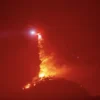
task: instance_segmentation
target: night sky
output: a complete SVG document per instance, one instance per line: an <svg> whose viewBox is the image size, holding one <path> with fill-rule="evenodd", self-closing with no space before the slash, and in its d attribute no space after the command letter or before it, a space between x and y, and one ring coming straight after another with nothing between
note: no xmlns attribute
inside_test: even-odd
<svg viewBox="0 0 100 100"><path fill-rule="evenodd" d="M44 38L46 43L50 49L54 51L62 61L70 66L71 70L70 74L66 77L69 79L82 84L92 95L100 95L100 78L99 80L100 72L99 74L100 68L100 44L99 35L100 31L99 27L100 17L99 11L100 11L99 5L100 6L99 2L96 1L98 0L35 0L2 0L4 1L0 1L0 84L2 85L0 91L1 93L11 91L9 92L15 91L15 92L22 86L28 82L31 81L32 77L36 75L38 73L39 69L38 64L39 66L38 49L37 44L37 40L35 37L33 38L29 36L28 31L29 33L29 28L34 28L43 33Z"/></svg>

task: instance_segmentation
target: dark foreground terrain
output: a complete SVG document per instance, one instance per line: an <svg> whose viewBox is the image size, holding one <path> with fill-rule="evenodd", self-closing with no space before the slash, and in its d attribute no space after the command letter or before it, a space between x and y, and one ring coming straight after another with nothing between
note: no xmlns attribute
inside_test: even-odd
<svg viewBox="0 0 100 100"><path fill-rule="evenodd" d="M98 96L94 97L90 96L88 92L87 92L83 86L67 80L61 79L54 79L54 80L46 78L47 79L45 79L42 81L38 82L38 84L34 87L32 87L26 90L23 90L19 93L15 95L9 96L11 97L6 97L0 98L0 100L100 100L100 97Z"/></svg>

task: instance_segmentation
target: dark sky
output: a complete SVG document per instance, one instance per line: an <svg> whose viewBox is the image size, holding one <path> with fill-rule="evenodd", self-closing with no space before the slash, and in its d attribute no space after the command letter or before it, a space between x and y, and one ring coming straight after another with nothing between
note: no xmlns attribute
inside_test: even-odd
<svg viewBox="0 0 100 100"><path fill-rule="evenodd" d="M68 77L69 79L82 83L88 90L92 95L100 94L100 85L99 87L100 82L99 77L100 63L99 59L100 55L100 48L99 31L100 33L99 26L99 21L100 23L99 16L100 18L99 10L100 10L99 6L99 2L96 1L98 0L35 0L5 0L1 2L0 3L0 57L0 72L1 84L4 84L4 86L8 91L11 86L13 91L14 85L16 87L20 86L31 79L35 74L39 68L35 67L34 68L31 66L38 66L39 61L38 60L38 54L37 42L32 40L31 38L27 37L26 33L28 28L33 26L34 27L43 33L45 39L47 44L49 44L50 49L55 51L61 59L63 59L66 63L70 64L72 71ZM76 58L79 56L79 59Z"/></svg>

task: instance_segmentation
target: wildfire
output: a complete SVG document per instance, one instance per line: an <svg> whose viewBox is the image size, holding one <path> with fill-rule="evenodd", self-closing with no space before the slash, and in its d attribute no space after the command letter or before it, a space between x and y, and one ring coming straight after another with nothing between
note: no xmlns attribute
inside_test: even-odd
<svg viewBox="0 0 100 100"><path fill-rule="evenodd" d="M61 74L66 72L65 68L66 69L65 67L61 68L61 66L59 67L60 66L56 64L55 57L54 59L54 54L48 54L50 55L46 54L44 47L44 41L42 36L41 33L36 33L36 34L38 37L38 42L39 54L39 58L41 62L40 65L40 70L38 75L39 76L34 79L33 80L32 84L29 84L29 83L23 88L26 89L27 89L31 87L31 85L36 86L37 83L45 78L59 76L61 76ZM57 67L55 66L59 66ZM33 35L33 32L32 33ZM39 81L36 81L37 80Z"/></svg>
<svg viewBox="0 0 100 100"><path fill-rule="evenodd" d="M43 44L44 44L44 41L40 33L38 36L38 40L39 54L39 58L41 62L40 67L40 71L38 77L41 78L45 77L54 76L56 75L56 71L54 66L53 63L53 55L49 54L51 55L47 55L45 52Z"/></svg>

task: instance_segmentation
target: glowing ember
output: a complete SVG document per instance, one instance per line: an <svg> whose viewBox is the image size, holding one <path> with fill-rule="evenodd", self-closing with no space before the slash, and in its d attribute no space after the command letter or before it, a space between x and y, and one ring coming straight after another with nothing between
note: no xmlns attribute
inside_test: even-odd
<svg viewBox="0 0 100 100"><path fill-rule="evenodd" d="M31 86L31 84L29 83L26 85L25 85L24 89L29 89Z"/></svg>
<svg viewBox="0 0 100 100"><path fill-rule="evenodd" d="M36 83L35 83L32 85L36 86Z"/></svg>

